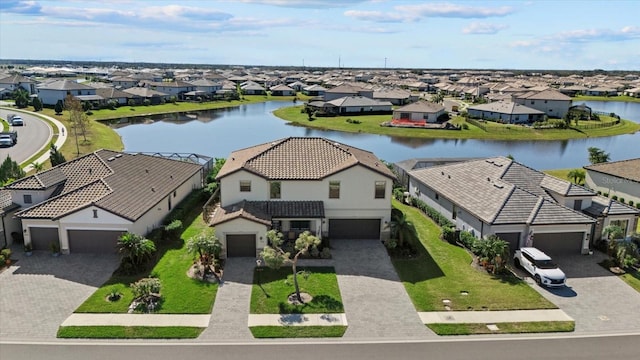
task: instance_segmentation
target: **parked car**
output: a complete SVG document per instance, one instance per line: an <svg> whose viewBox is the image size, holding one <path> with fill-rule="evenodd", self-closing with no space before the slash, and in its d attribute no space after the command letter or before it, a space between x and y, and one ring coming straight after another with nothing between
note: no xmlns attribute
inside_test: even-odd
<svg viewBox="0 0 640 360"><path fill-rule="evenodd" d="M529 247L525 247L515 251L514 260L515 267L521 267L531 275L540 286L557 287L565 286L566 282L566 276L562 270L553 262L552 258L537 248Z"/></svg>

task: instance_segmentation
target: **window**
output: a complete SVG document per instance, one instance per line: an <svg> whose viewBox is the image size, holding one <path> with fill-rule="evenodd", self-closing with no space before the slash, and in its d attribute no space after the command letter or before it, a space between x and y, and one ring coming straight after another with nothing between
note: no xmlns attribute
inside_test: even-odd
<svg viewBox="0 0 640 360"><path fill-rule="evenodd" d="M251 181L247 180L241 180L240 183L240 192L251 192Z"/></svg>
<svg viewBox="0 0 640 360"><path fill-rule="evenodd" d="M620 227L625 235L627 234L628 226L628 220L614 220L610 221L610 223L611 226L616 226Z"/></svg>
<svg viewBox="0 0 640 360"><path fill-rule="evenodd" d="M291 221L290 224L290 229L293 230L309 230L310 228L310 221L306 220L308 221Z"/></svg>
<svg viewBox="0 0 640 360"><path fill-rule="evenodd" d="M531 101L531 103L530 101L531 105L535 104L535 101Z"/></svg>
<svg viewBox="0 0 640 360"><path fill-rule="evenodd" d="M332 199L339 199L340 197L340 181L330 181L329 184L329 198Z"/></svg>
<svg viewBox="0 0 640 360"><path fill-rule="evenodd" d="M378 199L385 199L386 183L385 181L375 181L375 198Z"/></svg>
<svg viewBox="0 0 640 360"><path fill-rule="evenodd" d="M581 199L579 200L574 200L574 205L573 209L576 210L582 210L582 201Z"/></svg>
<svg viewBox="0 0 640 360"><path fill-rule="evenodd" d="M174 199L177 195L177 191L174 191L173 194Z"/></svg>
<svg viewBox="0 0 640 360"><path fill-rule="evenodd" d="M457 217L457 208L455 204L452 207L452 219L454 219L454 221Z"/></svg>
<svg viewBox="0 0 640 360"><path fill-rule="evenodd" d="M273 181L275 182L270 182L270 199L280 199L281 197L281 182Z"/></svg>
<svg viewBox="0 0 640 360"><path fill-rule="evenodd" d="M400 119L405 119L407 120L411 118L411 114L409 113L400 113Z"/></svg>
<svg viewBox="0 0 640 360"><path fill-rule="evenodd" d="M168 200L168 210L171 210L172 206L171 198L169 195Z"/></svg>
<svg viewBox="0 0 640 360"><path fill-rule="evenodd" d="M28 204L32 203L32 196L29 194L24 194L23 196L23 200L25 204Z"/></svg>
<svg viewBox="0 0 640 360"><path fill-rule="evenodd" d="M439 200L439 194L437 193L435 193L435 199L438 200Z"/></svg>
<svg viewBox="0 0 640 360"><path fill-rule="evenodd" d="M98 211L99 210L95 209L93 211L93 218L98 218Z"/></svg>

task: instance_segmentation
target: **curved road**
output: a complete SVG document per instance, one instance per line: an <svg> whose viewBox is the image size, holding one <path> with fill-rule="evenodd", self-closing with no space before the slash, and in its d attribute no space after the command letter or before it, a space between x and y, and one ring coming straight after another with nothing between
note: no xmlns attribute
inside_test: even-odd
<svg viewBox="0 0 640 360"><path fill-rule="evenodd" d="M324 342L311 339L304 342L292 342L280 341L245 344L204 344L169 341L122 342L70 341L61 341L46 343L0 343L0 355L4 358L13 360L46 358L47 360L68 359L152 359L156 360L169 359L255 359L264 360L290 358L309 360L340 359L358 360L397 359L420 359L439 360L466 359L481 360L486 359L557 360L578 359L582 360L621 359L632 359L638 356L639 335L620 335L618 336L588 336L584 337L560 336L556 338L549 336L522 338L454 338L420 342L390 342L348 343L328 341Z"/></svg>
<svg viewBox="0 0 640 360"><path fill-rule="evenodd" d="M30 158L44 147L48 145L53 135L53 130L45 121L33 115L8 109L0 108L0 117L7 119L8 114L19 114L24 120L25 126L12 127L18 134L18 143L12 147L8 148L0 148L0 161L2 161L8 156L18 163L22 163Z"/></svg>

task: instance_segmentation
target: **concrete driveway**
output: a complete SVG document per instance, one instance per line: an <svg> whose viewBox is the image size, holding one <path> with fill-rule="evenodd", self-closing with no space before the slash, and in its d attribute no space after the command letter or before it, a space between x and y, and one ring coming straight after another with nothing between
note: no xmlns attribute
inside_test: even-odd
<svg viewBox="0 0 640 360"><path fill-rule="evenodd" d="M0 273L0 339L25 340L55 340L59 325L87 298L101 285L107 280L118 265L120 258L116 255L70 254L53 257L48 251L35 251L32 257L25 257L21 249L14 245L12 259L17 260L14 264Z"/></svg>
<svg viewBox="0 0 640 360"><path fill-rule="evenodd" d="M640 330L640 293L625 283L619 278L597 264L606 258L606 255L596 251L593 255L575 255L555 256L554 259L567 276L567 287L556 289L548 289L538 286L529 278L533 288L564 311L576 321L575 333L599 333L636 331Z"/></svg>

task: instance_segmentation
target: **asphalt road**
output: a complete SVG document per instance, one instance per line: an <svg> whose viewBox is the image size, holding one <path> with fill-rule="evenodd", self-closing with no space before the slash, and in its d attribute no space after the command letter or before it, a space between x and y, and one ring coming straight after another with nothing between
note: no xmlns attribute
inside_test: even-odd
<svg viewBox="0 0 640 360"><path fill-rule="evenodd" d="M44 145L50 142L53 130L46 122L32 115L24 113L19 114L24 120L25 126L12 127L18 134L18 143L12 147L8 148L0 148L0 161L2 161L8 156L18 163L28 160L32 156ZM8 114L15 113L19 113L11 110L0 109L0 117L7 119Z"/></svg>
<svg viewBox="0 0 640 360"><path fill-rule="evenodd" d="M27 343L17 344L0 343L0 359L45 359L49 360L66 359L134 359L138 360L149 359L157 360L166 359L241 359L280 360L284 358L309 360L342 359L356 360L421 359L437 360L468 359L478 360L513 359L531 360L612 359L630 359L637 358L640 335L621 335L616 336L572 337L561 336L557 338L534 337L526 338L472 338L452 338L426 342L358 343L352 344L333 342L316 342L294 343L278 342L243 344L205 344L162 341L154 341L118 343L73 341L42 344Z"/></svg>

